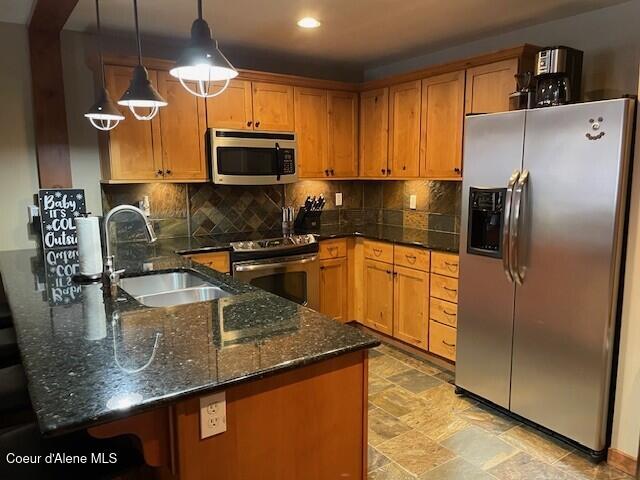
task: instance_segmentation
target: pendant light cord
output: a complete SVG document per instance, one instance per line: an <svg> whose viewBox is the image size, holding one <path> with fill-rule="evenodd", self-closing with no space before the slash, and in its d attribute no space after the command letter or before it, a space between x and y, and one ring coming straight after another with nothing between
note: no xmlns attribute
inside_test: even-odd
<svg viewBox="0 0 640 480"><path fill-rule="evenodd" d="M202 0L197 0L198 10L198 18L201 20L203 17L202 4Z"/></svg>
<svg viewBox="0 0 640 480"><path fill-rule="evenodd" d="M134 10L135 23L137 43L139 65L142 65L142 56L141 41L139 29L138 12L137 4L137 0L133 0Z"/></svg>
<svg viewBox="0 0 640 480"><path fill-rule="evenodd" d="M105 87L106 82L105 77L106 79L105 73L103 53L103 49L102 38L100 17L99 4L99 0L96 0L96 18L98 38L98 45L99 59L101 71L101 76L102 86Z"/></svg>

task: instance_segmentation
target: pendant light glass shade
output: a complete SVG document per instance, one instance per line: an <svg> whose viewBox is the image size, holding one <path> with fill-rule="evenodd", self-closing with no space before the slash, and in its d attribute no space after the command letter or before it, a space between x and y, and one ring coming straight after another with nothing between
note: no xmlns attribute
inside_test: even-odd
<svg viewBox="0 0 640 480"><path fill-rule="evenodd" d="M238 75L237 71L219 49L217 42L213 39L209 25L202 17L202 1L198 0L198 18L193 22L191 30L191 38L189 44L182 53L169 73L179 79L184 88L192 94L204 98L211 97L221 94L226 88L230 80ZM211 90L214 84L224 82L221 87L214 91ZM190 87L186 82L195 82L197 86L197 91Z"/></svg>
<svg viewBox="0 0 640 480"><path fill-rule="evenodd" d="M159 110L159 108L167 105L167 101L162 97L151 83L149 79L147 70L142 63L142 58L141 41L139 29L138 17L137 0L133 0L136 34L138 53L138 65L135 67L131 81L128 88L117 103L128 107L137 120L150 120L155 117ZM149 109L145 114L141 113L135 108L145 108Z"/></svg>
<svg viewBox="0 0 640 480"><path fill-rule="evenodd" d="M95 103L84 115L96 129L106 131L111 130L117 126L121 120L125 118L114 103L105 86L104 64L103 60L99 5L99 0L96 0L96 17L98 38L99 58L100 62L102 87Z"/></svg>

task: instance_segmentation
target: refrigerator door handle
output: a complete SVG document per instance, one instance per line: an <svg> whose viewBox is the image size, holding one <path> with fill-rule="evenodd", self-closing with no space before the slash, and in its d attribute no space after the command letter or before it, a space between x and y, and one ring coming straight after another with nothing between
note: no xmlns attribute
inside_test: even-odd
<svg viewBox="0 0 640 480"><path fill-rule="evenodd" d="M509 178L505 199L502 241L503 254L502 256L504 272L509 282L514 283L514 277L510 261L510 248L511 239L510 230L512 206L512 201L513 191L520 175L520 170L515 170Z"/></svg>
<svg viewBox="0 0 640 480"><path fill-rule="evenodd" d="M528 184L529 175L529 171L525 169L520 175L514 192L512 220L510 228L510 245L509 250L512 273L514 279L518 285L522 285L524 281L524 274L521 270L519 263L520 225L523 214L522 209L523 202L522 201L523 193Z"/></svg>

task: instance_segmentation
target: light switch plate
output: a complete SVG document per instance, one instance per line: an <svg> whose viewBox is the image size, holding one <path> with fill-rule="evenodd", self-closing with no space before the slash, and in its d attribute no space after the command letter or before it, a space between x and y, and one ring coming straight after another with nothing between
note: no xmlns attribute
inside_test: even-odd
<svg viewBox="0 0 640 480"><path fill-rule="evenodd" d="M39 207L35 205L30 205L26 208L28 209L28 213L29 223L33 223L35 217L39 217Z"/></svg>
<svg viewBox="0 0 640 480"><path fill-rule="evenodd" d="M208 396L200 397L200 432L201 440L221 433L226 432L226 399L225 392L220 392Z"/></svg>
<svg viewBox="0 0 640 480"><path fill-rule="evenodd" d="M338 192L335 195L335 205L338 206L342 206L343 204L343 200L342 193Z"/></svg>
<svg viewBox="0 0 640 480"><path fill-rule="evenodd" d="M417 202L416 195L410 195L409 204L410 202L409 208L415 210L417 207Z"/></svg>

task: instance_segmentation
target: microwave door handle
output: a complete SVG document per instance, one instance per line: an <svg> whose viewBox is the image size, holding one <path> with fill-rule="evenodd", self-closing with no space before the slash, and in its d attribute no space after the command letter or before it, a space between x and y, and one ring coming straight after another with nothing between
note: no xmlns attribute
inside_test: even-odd
<svg viewBox="0 0 640 480"><path fill-rule="evenodd" d="M296 260L286 261L287 260L270 263L262 264L256 264L234 265L234 271L239 272L247 272L265 270L271 269L279 267L285 267L293 265L300 265L313 262L317 260L317 255L313 255Z"/></svg>
<svg viewBox="0 0 640 480"><path fill-rule="evenodd" d="M278 142L275 143L276 157L276 181L280 181L283 169L283 166L281 149Z"/></svg>
<svg viewBox="0 0 640 480"><path fill-rule="evenodd" d="M519 170L515 170L509 179L505 198L502 239L502 256L504 273L511 284L514 282L514 278L510 262L510 253L511 233L510 229L512 212L512 203L513 191L520 174Z"/></svg>

